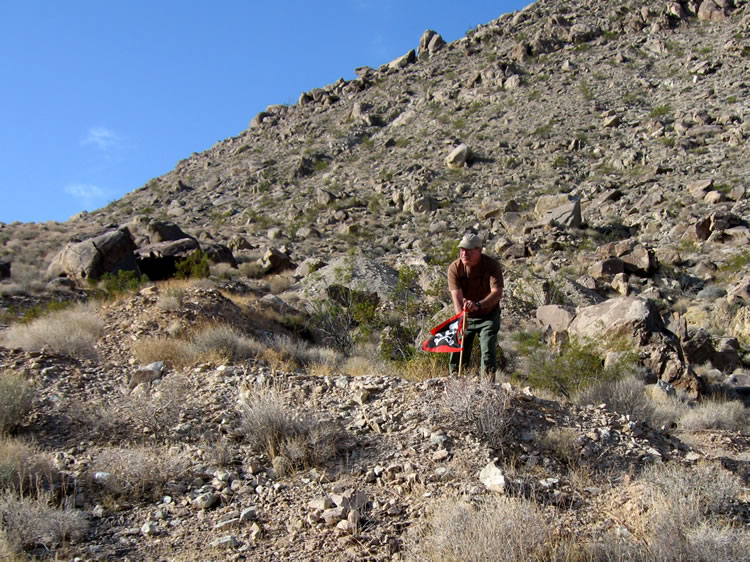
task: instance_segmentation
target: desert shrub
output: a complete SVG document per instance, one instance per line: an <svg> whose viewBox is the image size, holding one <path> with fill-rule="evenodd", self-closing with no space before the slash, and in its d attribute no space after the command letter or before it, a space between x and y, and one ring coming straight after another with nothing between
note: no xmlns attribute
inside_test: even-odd
<svg viewBox="0 0 750 562"><path fill-rule="evenodd" d="M33 446L17 439L0 438L0 490L12 490L25 495L45 490L49 491L55 483L59 481L59 474L48 455L44 454Z"/></svg>
<svg viewBox="0 0 750 562"><path fill-rule="evenodd" d="M332 348L310 345L308 342L285 335L275 334L269 344L270 347L278 352L283 356L295 360L301 365L324 364L335 366L341 363L342 357L340 353Z"/></svg>
<svg viewBox="0 0 750 562"><path fill-rule="evenodd" d="M525 369L520 375L523 379L534 387L553 391L568 398L573 394L589 386L609 380L615 380L627 374L631 370L630 355L626 354L624 361L605 368L603 361L592 342L572 341L562 347L559 354L548 349L537 339L537 346L533 342L524 342L529 346Z"/></svg>
<svg viewBox="0 0 750 562"><path fill-rule="evenodd" d="M550 559L544 556L555 527L546 520L542 511L536 504L522 499L506 497L496 497L473 504L458 498L449 497L436 502L424 522L416 526L407 538L408 559L423 560L479 561L486 560L519 561Z"/></svg>
<svg viewBox="0 0 750 562"><path fill-rule="evenodd" d="M158 442L167 441L173 434L174 427L178 424L188 404L188 398L193 386L188 377L176 374L168 374L161 379L153 382L150 389L137 389L127 395L117 397L113 402L85 403L76 408L80 423L88 427L96 428L98 433L112 438L119 437L125 440L149 436Z"/></svg>
<svg viewBox="0 0 750 562"><path fill-rule="evenodd" d="M162 497L167 483L179 477L189 465L180 453L161 447L132 446L130 447L107 447L97 453L89 467L88 475L94 487L102 490L105 494L117 499L121 498L129 501L154 500Z"/></svg>
<svg viewBox="0 0 750 562"><path fill-rule="evenodd" d="M748 410L741 402L733 401L706 400L686 410L679 418L677 422L678 428L691 431L709 429L719 429L735 431L747 431L750 426L748 419Z"/></svg>
<svg viewBox="0 0 750 562"><path fill-rule="evenodd" d="M11 371L2 371L0 374L0 434L3 434L11 430L23 417L31 408L34 392L31 383L21 374Z"/></svg>
<svg viewBox="0 0 750 562"><path fill-rule="evenodd" d="M183 287L168 287L164 293L160 294L157 300L157 307L162 310L172 312L180 311L185 295L185 291Z"/></svg>
<svg viewBox="0 0 750 562"><path fill-rule="evenodd" d="M200 278L207 278L210 274L210 267L207 254L199 250L191 254L185 258L176 262L175 266L176 270L175 277L179 279Z"/></svg>
<svg viewBox="0 0 750 562"><path fill-rule="evenodd" d="M578 548L583 560L609 561L630 560L638 561L665 560L745 560L750 546L750 532L746 526L733 526L728 520L728 509L741 493L742 487L738 478L717 464L701 463L693 467L669 463L649 466L640 474L631 492L632 501L613 513L618 525Z"/></svg>
<svg viewBox="0 0 750 562"><path fill-rule="evenodd" d="M208 324L197 330L192 337L192 343L198 355L209 353L216 353L232 361L240 361L252 357L263 350L264 346L258 342L246 336L238 329L230 325L216 323L218 324Z"/></svg>
<svg viewBox="0 0 750 562"><path fill-rule="evenodd" d="M294 279L287 275L273 275L268 281L269 288L272 294L276 295L282 293L288 289L294 284Z"/></svg>
<svg viewBox="0 0 750 562"><path fill-rule="evenodd" d="M94 308L88 305L80 304L38 318L27 324L19 325L13 325L2 335L1 342L5 347L20 348L31 351L39 351L44 349L57 353L84 359L95 359L97 355L95 344L103 332L103 322L96 313Z"/></svg>
<svg viewBox="0 0 750 562"><path fill-rule="evenodd" d="M471 381L466 379L452 379L446 386L441 402L441 407L457 425L470 431L494 449L500 449L508 433L512 413L510 409L510 397L506 391L489 383Z"/></svg>
<svg viewBox="0 0 750 562"><path fill-rule="evenodd" d="M356 327L353 311L348 307L337 303L331 299L326 299L311 303L311 328L321 335L324 344L336 350L345 355L349 355L355 343L355 339L351 331Z"/></svg>
<svg viewBox="0 0 750 562"><path fill-rule="evenodd" d="M149 282L148 276L140 275L135 270L118 270L117 273L105 273L99 280L97 284L98 288L104 291L108 298L113 298L124 293L128 293L136 291L143 285Z"/></svg>
<svg viewBox="0 0 750 562"><path fill-rule="evenodd" d="M575 429L567 427L552 427L540 435L539 439L539 443L541 447L550 451L563 461L569 466L575 466L579 456L581 447L577 444L577 440L580 434Z"/></svg>
<svg viewBox="0 0 750 562"><path fill-rule="evenodd" d="M645 470L638 479L645 489L640 496L645 518L642 522L645 534L649 537L651 550L656 559L685 560L728 560L722 550L750 545L750 529L736 529L738 542L733 545L727 545L715 540L727 526L720 521L733 500L742 492L742 485L737 477L717 464L711 463L700 463L693 467L688 467L674 464L664 465L652 465ZM699 550L704 555L698 556Z"/></svg>
<svg viewBox="0 0 750 562"><path fill-rule="evenodd" d="M274 464L274 468L285 474L292 470L324 464L339 455L351 445L349 435L334 421L320 420L307 411L288 405L279 390L266 387L252 389L240 398L238 409L240 420L240 430L252 447L258 452L265 454Z"/></svg>
<svg viewBox="0 0 750 562"><path fill-rule="evenodd" d="M183 368L188 367L197 362L198 356L188 340L160 337L153 337L135 341L132 345L132 351L136 359L139 363L144 365L163 360L165 364L173 368Z"/></svg>
<svg viewBox="0 0 750 562"><path fill-rule="evenodd" d="M629 415L634 418L653 425L657 422L655 405L645 392L645 383L635 375L628 375L623 378L596 383L576 393L573 397L574 402L580 405L592 404L596 405L604 403L611 409L625 415Z"/></svg>
<svg viewBox="0 0 750 562"><path fill-rule="evenodd" d="M88 528L88 521L84 513L68 507L59 508L54 506L51 494L41 494L37 497L24 496L11 491L5 491L0 494L0 549L0 554L8 556L20 555L37 547L43 546L45 554L56 547L71 539L80 539Z"/></svg>
<svg viewBox="0 0 750 562"><path fill-rule="evenodd" d="M448 373L449 368L448 366L449 354L441 353L426 353L417 355L408 361L399 364L399 371L402 377L411 381L418 382L432 378L445 377Z"/></svg>
<svg viewBox="0 0 750 562"><path fill-rule="evenodd" d="M142 364L147 364L156 361L163 361L168 365L174 368L182 368L191 366L199 362L210 363L222 363L230 361L241 361L260 354L267 348L263 344L245 335L238 329L230 325L218 323L210 323L196 329L188 339L156 337L136 341L131 348L137 360Z"/></svg>

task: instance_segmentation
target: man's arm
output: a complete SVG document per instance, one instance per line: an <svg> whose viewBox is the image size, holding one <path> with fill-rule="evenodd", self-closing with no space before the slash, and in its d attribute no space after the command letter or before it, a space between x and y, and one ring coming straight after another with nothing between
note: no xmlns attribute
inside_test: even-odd
<svg viewBox="0 0 750 562"><path fill-rule="evenodd" d="M456 289L450 291L455 313L456 314L460 313L464 307L464 300L463 293L461 289Z"/></svg>
<svg viewBox="0 0 750 562"><path fill-rule="evenodd" d="M481 310L488 311L498 304L502 297L503 292L502 287L495 287L490 290L489 295L483 298L480 302Z"/></svg>

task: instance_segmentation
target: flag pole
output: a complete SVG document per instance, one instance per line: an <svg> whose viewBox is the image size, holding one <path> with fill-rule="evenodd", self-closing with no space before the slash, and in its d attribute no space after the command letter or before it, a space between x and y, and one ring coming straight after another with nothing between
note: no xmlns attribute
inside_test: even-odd
<svg viewBox="0 0 750 562"><path fill-rule="evenodd" d="M464 314L462 315L461 322L461 327L460 331L461 335L461 349L459 359L459 363L458 376L460 379L462 368L463 360L464 344L465 334L464 334L466 318L466 312L464 309Z"/></svg>

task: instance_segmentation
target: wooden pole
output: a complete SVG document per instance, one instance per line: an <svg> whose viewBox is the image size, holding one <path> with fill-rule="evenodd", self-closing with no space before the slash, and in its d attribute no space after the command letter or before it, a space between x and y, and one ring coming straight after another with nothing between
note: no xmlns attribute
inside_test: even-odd
<svg viewBox="0 0 750 562"><path fill-rule="evenodd" d="M461 336L461 349L459 359L459 363L458 376L460 379L462 370L464 346L465 334L464 332L467 314L465 309L464 313L461 319L461 326L460 330Z"/></svg>

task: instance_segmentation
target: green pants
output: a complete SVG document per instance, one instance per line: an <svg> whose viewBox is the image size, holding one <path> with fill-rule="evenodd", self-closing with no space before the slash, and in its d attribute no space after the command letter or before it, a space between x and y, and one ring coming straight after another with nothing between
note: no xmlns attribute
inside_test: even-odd
<svg viewBox="0 0 750 562"><path fill-rule="evenodd" d="M494 373L497 368L497 358L496 354L498 334L500 326L500 310L498 306L494 311L484 316L467 318L467 324L464 329L463 369L470 363L471 351L475 337L478 333L481 353L481 374ZM458 370L461 352L455 352L450 355L450 374L456 374Z"/></svg>

